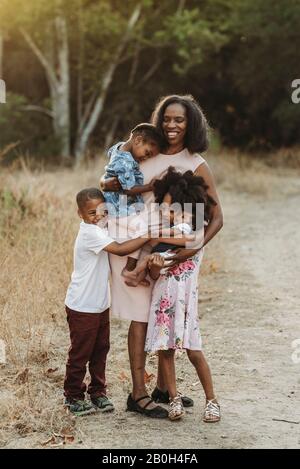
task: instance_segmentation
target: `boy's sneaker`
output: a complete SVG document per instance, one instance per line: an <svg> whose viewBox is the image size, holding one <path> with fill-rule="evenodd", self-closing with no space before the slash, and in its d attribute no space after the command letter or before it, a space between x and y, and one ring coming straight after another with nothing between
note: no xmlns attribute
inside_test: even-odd
<svg viewBox="0 0 300 469"><path fill-rule="evenodd" d="M92 405L88 402L84 400L66 399L65 401L65 405L73 415L79 416L88 415L96 412L96 411L93 405Z"/></svg>
<svg viewBox="0 0 300 469"><path fill-rule="evenodd" d="M92 398L91 397L91 401L94 406L95 409L101 412L110 412L114 410L114 406L112 402L109 400L107 396L98 396L100 397Z"/></svg>

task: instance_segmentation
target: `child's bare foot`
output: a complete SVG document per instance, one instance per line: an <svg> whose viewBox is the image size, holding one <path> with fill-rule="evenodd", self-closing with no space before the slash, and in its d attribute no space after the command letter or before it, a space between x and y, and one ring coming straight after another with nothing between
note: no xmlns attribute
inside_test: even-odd
<svg viewBox="0 0 300 469"><path fill-rule="evenodd" d="M130 272L134 271L135 267L136 269L137 259L130 257L128 257L127 260L126 264L121 273L122 276L127 277Z"/></svg>
<svg viewBox="0 0 300 469"><path fill-rule="evenodd" d="M124 277L130 280L135 281L137 278L137 273L135 271L131 271L127 270L126 266L125 266L122 271L121 274Z"/></svg>
<svg viewBox="0 0 300 469"><path fill-rule="evenodd" d="M135 287L139 285L146 286L148 287L150 284L151 283L147 280L143 280L139 281L138 280L134 281L129 280L125 280L125 284L128 286L130 286Z"/></svg>
<svg viewBox="0 0 300 469"><path fill-rule="evenodd" d="M130 275L126 277L125 276L125 281L126 285L130 286L135 287L139 285L147 286L147 288L150 284L151 283L147 280L146 279L147 273L147 269L145 269L137 273L132 272L130 277Z"/></svg>

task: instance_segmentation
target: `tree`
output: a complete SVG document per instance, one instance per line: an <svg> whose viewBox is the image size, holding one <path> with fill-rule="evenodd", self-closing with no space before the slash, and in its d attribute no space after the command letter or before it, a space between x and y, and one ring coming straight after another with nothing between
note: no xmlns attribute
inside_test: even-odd
<svg viewBox="0 0 300 469"><path fill-rule="evenodd" d="M18 0L10 0L8 5L7 1L2 1L2 8L5 14L2 17L3 26L9 30L16 25L28 45L37 58L44 70L47 79L50 92L51 104L51 111L39 106L28 106L26 109L45 113L51 117L53 121L54 134L60 142L61 148L60 152L62 157L66 157L70 156L70 85L69 52L67 24L62 0L54 0L53 5L49 9L49 4L43 0L39 0L39 5L21 2Z"/></svg>

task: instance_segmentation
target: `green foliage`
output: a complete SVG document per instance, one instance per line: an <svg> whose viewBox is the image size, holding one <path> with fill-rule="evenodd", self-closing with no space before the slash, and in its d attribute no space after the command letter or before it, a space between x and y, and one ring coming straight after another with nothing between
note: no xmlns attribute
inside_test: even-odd
<svg viewBox="0 0 300 469"><path fill-rule="evenodd" d="M173 49L175 45L177 58L174 63L174 70L181 75L185 75L190 68L203 63L205 57L211 53L219 50L222 45L226 42L226 36L222 34L217 30L212 30L210 22L202 17L198 8L186 10L176 14L166 16L163 21L163 28L155 33L154 40L166 47Z"/></svg>
<svg viewBox="0 0 300 469"><path fill-rule="evenodd" d="M46 158L50 156L56 155L59 150L59 144L52 135L51 122L48 117L34 111L27 111L28 101L24 96L8 93L5 105L0 105L0 149L12 143L16 144L6 156L4 161L11 161L14 157L24 153L29 152L36 156L41 155Z"/></svg>
<svg viewBox="0 0 300 469"><path fill-rule="evenodd" d="M63 14L67 20L70 55L72 145L76 138L79 120L87 103L99 90L125 33L128 21L135 6L140 4L142 8L140 18L126 46L111 83L102 114L90 144L97 147L104 144L107 135L119 115L114 138L123 138L136 123L148 119L159 96L171 93L192 93L201 103L213 128L217 129L223 143L230 145L271 148L299 143L298 125L300 114L300 107L291 102L291 81L299 77L300 21L300 2L296 0L178 0L97 0L0 0L0 31L4 36L3 71L9 93L6 105L0 105L0 149L13 142L21 142L17 150L50 157L59 153L59 143L54 139L51 119L43 114L23 109L30 104L43 106L50 101L50 93L44 70L22 37L21 30L27 31L41 51L51 53L49 46L57 13ZM53 47L58 47L54 40Z"/></svg>

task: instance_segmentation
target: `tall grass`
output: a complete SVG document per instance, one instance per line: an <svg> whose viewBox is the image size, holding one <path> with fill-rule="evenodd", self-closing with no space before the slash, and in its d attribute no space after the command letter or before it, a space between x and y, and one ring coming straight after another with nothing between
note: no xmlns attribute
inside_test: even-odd
<svg viewBox="0 0 300 469"><path fill-rule="evenodd" d="M50 433L69 433L73 427L73 421L62 409L62 388L67 345L67 340L63 305L65 293L72 268L72 251L78 224L74 196L80 189L86 186L97 185L97 180L102 171L102 164L97 168L76 171L62 170L52 173L30 171L25 167L19 172L3 171L0 178L0 339L5 342L7 362L0 369L1 376L0 387L0 444L3 445L10 439L33 432Z"/></svg>

